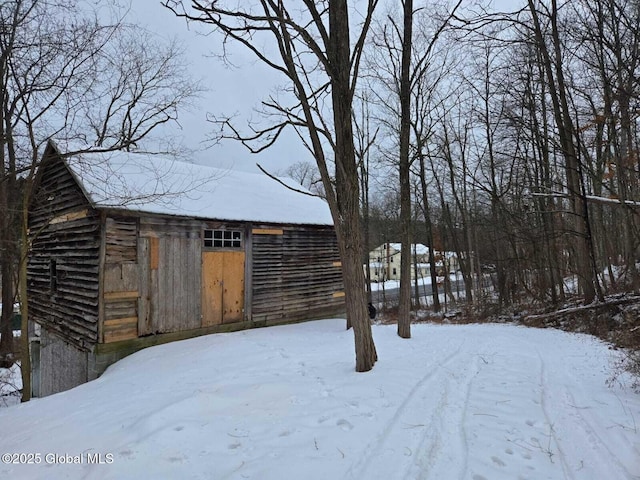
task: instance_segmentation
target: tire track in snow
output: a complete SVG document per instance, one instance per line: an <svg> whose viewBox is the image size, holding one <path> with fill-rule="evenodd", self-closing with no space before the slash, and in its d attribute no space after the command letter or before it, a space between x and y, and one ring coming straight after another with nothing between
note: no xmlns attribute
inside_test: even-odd
<svg viewBox="0 0 640 480"><path fill-rule="evenodd" d="M548 390L548 384L546 372L546 365L542 356L538 350L536 350L540 361L540 385L541 389L540 394L540 405L546 422L550 429L549 435L554 442L557 449L563 472L565 478L573 480L575 478L572 470L567 461L566 456L554 429L554 423L549 412L548 401L549 397ZM553 453L550 450L548 453L551 459Z"/></svg>
<svg viewBox="0 0 640 480"><path fill-rule="evenodd" d="M458 468L457 479L465 479L467 475L469 451L465 426L473 380L478 375L478 356L474 355L472 361L464 367L459 376L451 376L447 378L438 408L432 413L430 425L435 425L436 438L434 442L430 435L425 435L420 442L418 451L422 457L418 460L419 472L413 472L410 464L404 478L418 479L425 480L431 478L435 480L446 478L457 478L451 473L454 465ZM452 441L455 435L447 434L447 428L458 428L456 448L446 450L454 456L441 462L443 432ZM457 395L451 398L449 394L452 384L455 391L463 391L463 395ZM424 445L429 441L429 447L425 450ZM451 401L458 399L455 403ZM425 464L423 458L427 460Z"/></svg>
<svg viewBox="0 0 640 480"><path fill-rule="evenodd" d="M464 377L457 378L454 387L457 391L464 390L464 394L459 396L461 409L456 409L449 401L443 405L444 409L448 408L447 414L443 411L436 417L435 411L431 419L438 418L438 431L442 431L447 427L457 426L458 447L448 451L454 455L445 462L438 462L441 458L442 451L430 450L429 461L427 465L422 466L422 470L417 478L425 480L431 478L438 480L444 478L456 478L452 473L453 465L457 466L458 472L457 478L462 480L467 478L467 474L469 459L469 446L467 438L466 424L473 381L479 373L478 356L474 354L473 361L468 364ZM445 390L448 390L452 382L448 381L445 386ZM452 440L454 435L449 435ZM464 383L464 389L461 388Z"/></svg>
<svg viewBox="0 0 640 480"><path fill-rule="evenodd" d="M611 478L634 478L634 475L627 469L607 443L600 438L598 431L586 417L580 411L575 398L568 385L573 382L567 380L570 375L563 371L563 376L566 380L562 382L562 389L564 398L561 400L562 404L562 411L567 411L567 407L572 408L568 412L569 416L576 420L571 422L571 428L581 428L583 435L572 435L573 441L577 438L582 440L579 446L569 445L575 450L582 451L585 458L598 458L597 465L607 465L606 468L602 468L603 472ZM550 425L553 425L547 414L545 401L543 405L545 416ZM545 363L540 353L538 352L542 366L543 374L545 370ZM558 445L558 450L561 451L558 439L554 435L554 439ZM546 380L543 376L544 385L546 385ZM601 453L606 451L606 456ZM563 467L567 464L565 460Z"/></svg>
<svg viewBox="0 0 640 480"><path fill-rule="evenodd" d="M464 380L466 386L463 403L466 407L469 398L470 378L459 379L448 368L461 356L462 342L455 351L423 376L413 387L377 437L365 449L368 453L352 465L346 473L345 479L384 478L405 479L428 478L429 471L438 459L442 446L442 434L445 425L455 424L461 426L461 422L445 422L445 411L450 405L451 384L455 383L454 388L458 389L460 381ZM413 425L410 419L404 418L408 412L420 411L420 408L409 408L424 399L425 388L440 375L446 375L436 407L431 413L427 424ZM396 450L403 448L402 455L410 458L401 463L389 462L385 452L391 452L397 455ZM461 432L459 436L466 458L467 454L465 435ZM381 475L390 465L396 467L391 476ZM461 372L468 370L475 372L475 367L465 364L460 367ZM411 445L403 447L402 443ZM466 414L463 410L462 417ZM407 440L411 436L415 438Z"/></svg>
<svg viewBox="0 0 640 480"><path fill-rule="evenodd" d="M466 389L462 413L459 424L460 426L460 438L463 454L463 460L459 476L460 480L467 478L469 458L469 449L468 436L466 426L469 409L471 395L473 382L480 370L478 361L480 357L478 355L474 355L473 368L476 372L472 378L466 383Z"/></svg>
<svg viewBox="0 0 640 480"><path fill-rule="evenodd" d="M624 478L620 475L624 474L628 478L634 478L634 475L627 469L607 443L603 441L597 433L598 429L593 427L591 423L580 411L576 404L575 398L567 386L564 391L567 400L566 405L572 405L574 409L573 416L578 420L579 426L584 432L584 436L579 436L589 441L587 443L592 453L599 459L600 464L607 463L609 473L615 470L619 474L611 477L620 478ZM600 452L608 452L604 457Z"/></svg>

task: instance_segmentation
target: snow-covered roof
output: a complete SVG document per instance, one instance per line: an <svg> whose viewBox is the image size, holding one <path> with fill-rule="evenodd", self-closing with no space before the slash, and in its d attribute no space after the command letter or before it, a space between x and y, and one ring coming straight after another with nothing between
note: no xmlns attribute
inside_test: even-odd
<svg viewBox="0 0 640 480"><path fill-rule="evenodd" d="M234 221L247 221L286 224L334 225L328 205L323 199L290 190L267 175L222 169L182 162L160 155L116 151L104 153L83 153L63 158L91 204L97 208L116 208L140 212ZM51 142L60 154L78 150L75 146L66 150L59 143ZM280 178L282 182L298 190L306 190L289 178Z"/></svg>

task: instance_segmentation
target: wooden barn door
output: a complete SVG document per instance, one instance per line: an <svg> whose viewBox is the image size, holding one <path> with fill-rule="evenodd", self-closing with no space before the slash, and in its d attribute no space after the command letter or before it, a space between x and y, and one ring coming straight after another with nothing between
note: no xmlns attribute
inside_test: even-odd
<svg viewBox="0 0 640 480"><path fill-rule="evenodd" d="M238 322L243 321L245 272L245 253L241 251L204 251L202 255L202 326L206 326Z"/></svg>
<svg viewBox="0 0 640 480"><path fill-rule="evenodd" d="M140 293L138 330L140 335L167 333L195 329L201 327L201 311L200 306L201 278L199 272L201 265L201 249L199 235L192 232L185 232L183 224L163 231L157 225L146 226L145 236L139 238ZM183 231L178 233L178 227Z"/></svg>

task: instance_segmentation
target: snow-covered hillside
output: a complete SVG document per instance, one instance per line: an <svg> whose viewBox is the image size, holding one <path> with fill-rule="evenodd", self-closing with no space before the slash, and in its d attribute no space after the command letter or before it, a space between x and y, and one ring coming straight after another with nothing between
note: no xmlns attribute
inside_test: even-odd
<svg viewBox="0 0 640 480"><path fill-rule="evenodd" d="M354 373L352 332L344 330L344 320L325 320L310 323L209 336L147 349L116 363L98 380L61 394L0 410L1 477L21 479L172 479L433 479L505 480L524 479L640 479L640 396L619 385L606 387L615 352L589 336L503 325L413 325L413 339L404 341L395 335L395 326L374 326L374 333L380 359L371 373ZM7 464L7 460L31 460L40 464L19 465Z"/></svg>

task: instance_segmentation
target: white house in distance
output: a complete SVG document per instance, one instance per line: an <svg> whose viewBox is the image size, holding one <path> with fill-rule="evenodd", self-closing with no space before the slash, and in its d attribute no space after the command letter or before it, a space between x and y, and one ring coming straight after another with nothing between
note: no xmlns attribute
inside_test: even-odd
<svg viewBox="0 0 640 480"><path fill-rule="evenodd" d="M401 243L384 243L369 252L369 260L371 277L371 281L378 282L389 280L400 280L401 252ZM419 243L417 244L412 244L412 261L411 278L414 279L417 273L419 278L430 278L429 251L429 247ZM435 257L436 261L437 275L442 276L446 271L454 272L459 268L457 258L454 252L445 252L435 251Z"/></svg>

